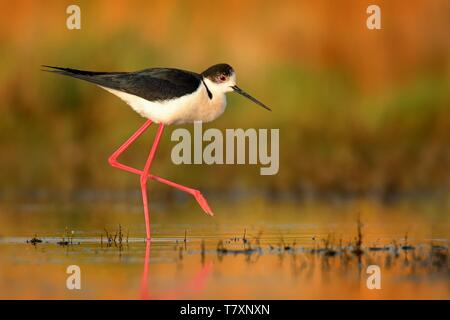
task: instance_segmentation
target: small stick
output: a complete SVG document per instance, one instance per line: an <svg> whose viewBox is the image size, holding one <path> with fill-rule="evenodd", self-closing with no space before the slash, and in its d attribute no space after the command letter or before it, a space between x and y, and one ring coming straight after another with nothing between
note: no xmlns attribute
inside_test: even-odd
<svg viewBox="0 0 450 320"><path fill-rule="evenodd" d="M122 234L122 229L120 223L119 225L119 243L122 244L122 237L123 239Z"/></svg>

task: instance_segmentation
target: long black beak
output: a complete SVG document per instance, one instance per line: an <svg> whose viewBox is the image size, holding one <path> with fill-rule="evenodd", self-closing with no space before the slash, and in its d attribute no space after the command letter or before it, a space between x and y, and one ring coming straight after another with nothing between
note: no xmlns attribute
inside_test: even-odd
<svg viewBox="0 0 450 320"><path fill-rule="evenodd" d="M267 106L261 102L244 91L237 86L236 85L231 88L236 92L252 101L262 107L270 111L272 110Z"/></svg>

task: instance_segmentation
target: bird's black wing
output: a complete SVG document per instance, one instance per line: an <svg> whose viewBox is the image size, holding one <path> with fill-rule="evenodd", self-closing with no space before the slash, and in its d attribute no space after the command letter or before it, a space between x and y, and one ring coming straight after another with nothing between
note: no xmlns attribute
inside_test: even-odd
<svg viewBox="0 0 450 320"><path fill-rule="evenodd" d="M99 72L85 71L68 68L45 66L54 70L45 70L52 72L80 79L108 88L117 90L138 96L150 101L161 101L173 99L196 91L201 83L202 79L201 75L188 71L169 68L153 68L135 72Z"/></svg>

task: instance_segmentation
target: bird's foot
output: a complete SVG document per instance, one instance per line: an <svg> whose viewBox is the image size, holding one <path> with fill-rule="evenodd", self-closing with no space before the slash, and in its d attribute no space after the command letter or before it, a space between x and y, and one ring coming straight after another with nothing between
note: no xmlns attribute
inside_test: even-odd
<svg viewBox="0 0 450 320"><path fill-rule="evenodd" d="M195 191L194 196L197 201L201 207L205 212L207 214L211 216L213 216L214 215L211 209L208 204L207 200L204 197L199 191Z"/></svg>

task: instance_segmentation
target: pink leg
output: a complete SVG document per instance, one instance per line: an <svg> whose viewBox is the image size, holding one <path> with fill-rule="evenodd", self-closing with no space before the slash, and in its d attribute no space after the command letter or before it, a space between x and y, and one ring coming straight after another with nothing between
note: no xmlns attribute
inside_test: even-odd
<svg viewBox="0 0 450 320"><path fill-rule="evenodd" d="M147 300L149 297L149 290L148 285L149 287L148 278L149 273L150 253L151 243L150 241L146 241L146 248L144 262L144 267L141 280L141 292L140 297L141 295L141 300Z"/></svg>
<svg viewBox="0 0 450 320"><path fill-rule="evenodd" d="M147 240L150 240L150 225L148 205L147 188L147 183L149 176L149 172L158 146L160 141L160 139L164 129L164 124L160 124L157 132L151 149L148 157L143 171L140 177L141 190L142 194L144 210L145 218L146 230Z"/></svg>
<svg viewBox="0 0 450 320"><path fill-rule="evenodd" d="M152 120L147 120L128 140L124 143L109 157L108 162L109 162L111 166L127 171L122 164L117 161L117 159L134 141L145 132L146 129L152 124Z"/></svg>
<svg viewBox="0 0 450 320"><path fill-rule="evenodd" d="M193 195L201 207L208 215L212 216L214 215L206 200L199 190L198 190L181 185L155 175L150 175L150 179L163 183L177 189L190 194Z"/></svg>
<svg viewBox="0 0 450 320"><path fill-rule="evenodd" d="M144 123L144 125L140 128L122 145L110 156L108 160L111 166L132 173L142 176L143 171L137 169L123 164L117 161L118 158L138 137L142 135L147 128L151 125L152 121L149 120ZM190 194L193 195L203 210L212 217L213 213L208 204L206 200L203 196L198 190L181 185L160 177L155 175L150 174L149 177L151 179L165 184Z"/></svg>

